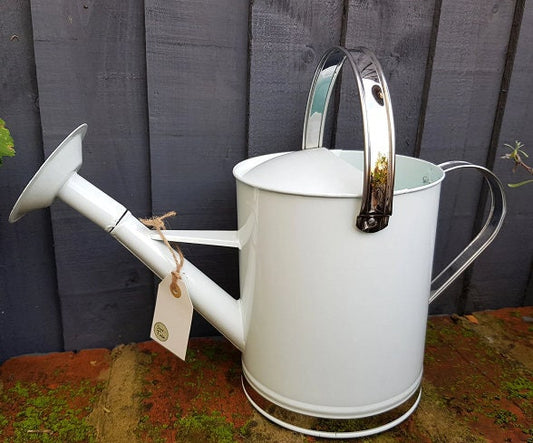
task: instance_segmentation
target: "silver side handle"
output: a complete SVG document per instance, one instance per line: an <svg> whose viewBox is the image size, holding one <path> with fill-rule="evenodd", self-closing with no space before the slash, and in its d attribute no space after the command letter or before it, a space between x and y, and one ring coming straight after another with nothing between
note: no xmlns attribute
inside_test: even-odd
<svg viewBox="0 0 533 443"><path fill-rule="evenodd" d="M463 161L451 161L438 165L446 173L456 170L463 169L475 169L483 175L489 187L490 193L490 207L486 221L483 227L477 235L462 252L435 277L432 281L429 303L433 302L482 252L494 239L502 226L506 211L506 201L503 185L493 172L486 168Z"/></svg>

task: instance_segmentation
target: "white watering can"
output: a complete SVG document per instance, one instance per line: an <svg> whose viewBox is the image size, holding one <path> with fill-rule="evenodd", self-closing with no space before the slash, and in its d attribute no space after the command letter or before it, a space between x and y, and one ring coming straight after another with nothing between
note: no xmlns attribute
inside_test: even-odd
<svg viewBox="0 0 533 443"><path fill-rule="evenodd" d="M407 418L418 405L422 378L425 335L428 306L495 238L505 216L505 198L501 182L488 169L460 161L435 165L419 159L395 155L393 117L388 89L380 66L374 56L365 48L349 51L336 46L325 53L315 73L306 110L302 151L266 155L244 160L233 169L237 181L238 231L164 231L170 241L233 247L240 250L240 299L235 300L185 259L181 272L195 308L242 352L243 386L250 403L262 414L282 426L314 436L340 438L359 437L387 430ZM58 197L107 231L161 278L173 271L176 263L166 246L125 208L77 174L82 162L82 142L87 126L82 124L59 145L31 180L13 208L9 221L14 222L33 209L47 207ZM431 278L441 183L448 172L460 169L474 169L482 173L490 188L491 206L486 224L474 240L435 279ZM364 151L325 150L322 145L327 106L339 72L345 63L353 70L359 91L364 131Z"/></svg>

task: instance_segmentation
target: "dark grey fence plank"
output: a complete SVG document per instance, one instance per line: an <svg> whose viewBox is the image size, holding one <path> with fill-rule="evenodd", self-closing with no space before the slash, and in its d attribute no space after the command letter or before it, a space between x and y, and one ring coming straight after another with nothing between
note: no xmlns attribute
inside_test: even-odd
<svg viewBox="0 0 533 443"><path fill-rule="evenodd" d="M423 132L420 157L438 163L448 160L464 160L483 165L487 156L504 65L508 39L513 17L514 2L489 3L482 0L474 0L459 2L444 0L442 6ZM450 174L444 183L441 201L441 216L436 248L435 269L439 270L468 243L471 237L481 183L476 173L455 173ZM460 279L430 307L432 313L456 311L462 292L462 280Z"/></svg>
<svg viewBox="0 0 533 443"><path fill-rule="evenodd" d="M526 288L525 288L523 296L522 305L525 306L532 306L533 304L533 259L530 267L529 276L529 277ZM515 276L514 272L513 274L513 278Z"/></svg>
<svg viewBox="0 0 533 443"><path fill-rule="evenodd" d="M305 0L292 2L260 0L252 3L250 54L250 87L248 153L252 156L273 152L290 151L301 148L303 119L308 92L315 68L323 52L330 47L340 44L342 23L343 2L339 0L322 1L318 0Z"/></svg>
<svg viewBox="0 0 533 443"><path fill-rule="evenodd" d="M149 0L145 2L146 26L146 45L151 156L152 208L154 214L161 214L170 210L177 210L178 217L168 223L175 229L236 229L235 186L231 168L246 156L246 138L248 3L244 0L206 1L175 1ZM222 248L182 245L186 257L230 293L238 297L238 268L236 251ZM200 318L195 317L192 329L192 335L208 335L216 332Z"/></svg>
<svg viewBox="0 0 533 443"><path fill-rule="evenodd" d="M499 237L494 244L478 261L475 267L470 287L470 293L474 309L487 309L508 306L518 306L524 303L531 303L531 299L526 300L526 293L533 255L533 207L531 203L533 195L533 184L515 189L507 188L508 212L506 221ZM533 46L533 4L526 1L505 111L500 138L498 154L494 170L504 183L514 183L530 178L520 170L513 174L512 163L498 158L510 151L503 147L504 142L514 145L514 140L521 140L526 146L526 152L533 155L533 107L533 54L531 50Z"/></svg>
<svg viewBox="0 0 533 443"><path fill-rule="evenodd" d="M145 216L150 210L144 43L144 11L142 3L134 0L117 2L99 0L83 2L31 0L35 51L44 143L47 154L74 128L83 121L90 125L84 144L84 163L81 174L131 209L133 213ZM149 272L126 251L97 227L63 204L54 204L52 211L58 284L63 316L65 345L67 349L113 345L120 342L146 339L149 334L152 299L152 278Z"/></svg>
<svg viewBox="0 0 533 443"><path fill-rule="evenodd" d="M432 31L435 1L415 2L409 0L375 1L350 0L347 21L345 47L352 48L362 46L368 48L376 54L383 68L390 91L395 121L396 137L396 149L398 154L414 155L418 123L418 116L420 111L426 66ZM343 77L336 136L336 147L340 149L362 149L363 141L358 100L352 75L348 74Z"/></svg>
<svg viewBox="0 0 533 443"><path fill-rule="evenodd" d="M0 117L6 121L16 144L17 156L6 160L0 171L0 362L11 356L26 353L62 350L61 322L56 287L55 270L49 213L42 211L31 219L25 219L15 225L10 225L7 220L12 206L28 180L41 163L43 157L34 63L30 8L29 1L9 0L0 4L0 82L2 89L0 96Z"/></svg>

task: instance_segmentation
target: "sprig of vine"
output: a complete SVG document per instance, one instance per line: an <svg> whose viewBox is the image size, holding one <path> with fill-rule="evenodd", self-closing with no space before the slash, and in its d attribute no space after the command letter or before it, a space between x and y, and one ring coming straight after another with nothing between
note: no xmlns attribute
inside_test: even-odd
<svg viewBox="0 0 533 443"><path fill-rule="evenodd" d="M509 160L514 161L513 172L516 172L519 168L523 168L529 175L533 175L533 167L529 166L524 162L523 158L529 158L528 154L525 152L523 143L519 141L515 141L515 145L513 146L509 144L505 144L503 145L511 150L511 152L504 155L500 158ZM508 184L509 187L514 188L522 186L529 183L533 183L533 179L529 179L516 183Z"/></svg>

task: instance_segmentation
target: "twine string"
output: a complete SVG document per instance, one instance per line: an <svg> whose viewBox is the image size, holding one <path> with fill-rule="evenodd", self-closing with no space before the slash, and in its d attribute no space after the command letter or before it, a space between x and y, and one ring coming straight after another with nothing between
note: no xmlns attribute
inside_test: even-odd
<svg viewBox="0 0 533 443"><path fill-rule="evenodd" d="M177 215L175 211L170 211L160 216L156 216L146 219L139 219L145 226L156 229L160 237L171 253L177 268L171 272L172 276L172 281L170 288L173 295L178 298L181 296L181 290L177 281L181 279L181 271L184 261L184 256L179 246L175 245L175 247L172 246L163 233L166 228L164 220Z"/></svg>

